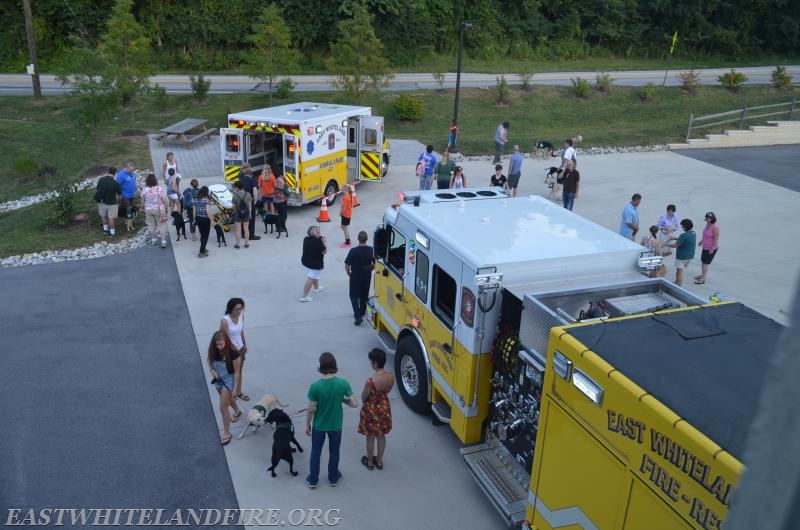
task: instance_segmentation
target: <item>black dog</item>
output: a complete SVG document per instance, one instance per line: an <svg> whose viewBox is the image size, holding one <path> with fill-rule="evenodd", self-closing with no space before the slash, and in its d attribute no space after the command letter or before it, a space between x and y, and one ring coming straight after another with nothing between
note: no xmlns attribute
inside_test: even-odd
<svg viewBox="0 0 800 530"><path fill-rule="evenodd" d="M280 234L279 218L278 214L270 213L264 210L261 214L265 229L265 234L269 233L273 233L276 226L278 226Z"/></svg>
<svg viewBox="0 0 800 530"><path fill-rule="evenodd" d="M174 211L171 215L173 220L172 223L176 228L177 239L179 242L181 234L183 234L183 238L187 239L185 226L186 222L183 216L180 212Z"/></svg>
<svg viewBox="0 0 800 530"><path fill-rule="evenodd" d="M533 145L533 150L540 152L549 152L552 157L560 156L560 150L556 149L554 145L548 141L542 140L538 141L534 140Z"/></svg>
<svg viewBox="0 0 800 530"><path fill-rule="evenodd" d="M217 239L218 247L224 246L227 247L227 243L225 237L224 231L221 225L217 224L214 227Z"/></svg>
<svg viewBox="0 0 800 530"><path fill-rule="evenodd" d="M281 459L287 461L290 467L290 472L292 476L297 476L298 472L294 471L293 466L294 462L292 452L296 450L291 447L292 442L300 453L304 451L295 437L291 418L282 409L276 408L270 411L265 421L267 423L274 423L276 428L273 437L273 442L271 458L271 466L266 469L270 472L272 477L276 477L275 469Z"/></svg>

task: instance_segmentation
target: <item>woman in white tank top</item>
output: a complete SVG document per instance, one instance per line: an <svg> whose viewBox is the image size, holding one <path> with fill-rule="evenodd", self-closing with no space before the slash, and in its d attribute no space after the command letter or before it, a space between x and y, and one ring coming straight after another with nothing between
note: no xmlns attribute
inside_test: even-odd
<svg viewBox="0 0 800 530"><path fill-rule="evenodd" d="M250 397L241 391L242 385L242 376L247 350L246 340L243 327L243 323L244 319L243 312L245 304L242 298L231 298L227 303L225 315L220 323L220 330L225 333L234 348L239 351L241 363L240 369L235 373L234 390L234 397L245 401L249 401Z"/></svg>

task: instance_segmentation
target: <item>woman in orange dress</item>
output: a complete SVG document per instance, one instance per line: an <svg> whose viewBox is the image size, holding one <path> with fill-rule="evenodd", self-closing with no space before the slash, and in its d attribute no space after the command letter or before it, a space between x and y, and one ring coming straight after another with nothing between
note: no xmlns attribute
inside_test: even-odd
<svg viewBox="0 0 800 530"><path fill-rule="evenodd" d="M388 395L394 385L395 379L393 374L384 370L386 359L386 353L378 348L373 348L368 355L371 366L375 372L372 377L367 380L361 395L363 405L360 412L360 419L358 429L359 433L366 435L366 455L362 457L361 462L370 470L376 469L383 470L383 457L386 445L386 435L391 431L392 423L391 408ZM377 439L377 457L374 456L375 443Z"/></svg>

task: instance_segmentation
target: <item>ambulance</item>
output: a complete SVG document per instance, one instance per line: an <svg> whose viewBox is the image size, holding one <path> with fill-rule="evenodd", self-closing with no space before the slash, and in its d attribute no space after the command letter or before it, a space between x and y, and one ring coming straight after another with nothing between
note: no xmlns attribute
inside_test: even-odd
<svg viewBox="0 0 800 530"><path fill-rule="evenodd" d="M222 172L229 183L237 180L242 164L249 163L255 176L259 175L267 163L275 174L282 174L290 190L289 205L301 205L316 201L323 197L331 197L329 204L334 202L337 193L345 183L357 181L380 181L383 175L382 164L384 149L384 118L372 115L371 107L303 102L228 114L228 127L220 130Z"/></svg>
<svg viewBox="0 0 800 530"><path fill-rule="evenodd" d="M387 208L374 236L376 260L375 291L367 315L383 344L394 353L394 367L402 400L416 412L432 415L435 424L447 424L465 446L461 450L465 463L509 527L531 529L637 530L720 529L743 469L741 452L781 325L736 302L708 304L683 288L649 274L662 260L639 245L541 197L509 198L500 187L407 192L401 201Z"/></svg>

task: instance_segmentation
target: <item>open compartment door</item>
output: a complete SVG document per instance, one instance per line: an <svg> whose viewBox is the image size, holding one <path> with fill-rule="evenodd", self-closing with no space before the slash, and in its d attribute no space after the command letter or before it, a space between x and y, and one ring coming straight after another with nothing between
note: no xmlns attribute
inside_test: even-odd
<svg viewBox="0 0 800 530"><path fill-rule="evenodd" d="M380 182L382 179L381 163L382 159L384 139L384 118L379 116L362 116L360 126L360 137L358 157L359 162L358 181L371 181Z"/></svg>
<svg viewBox="0 0 800 530"><path fill-rule="evenodd" d="M299 188L298 170L299 148L298 141L296 136L291 134L283 134L283 176L287 186L292 192L299 193Z"/></svg>
<svg viewBox="0 0 800 530"><path fill-rule="evenodd" d="M227 182L233 182L237 180L242 166L244 162L244 132L242 129L228 128L220 128L220 148L222 163L222 172Z"/></svg>

